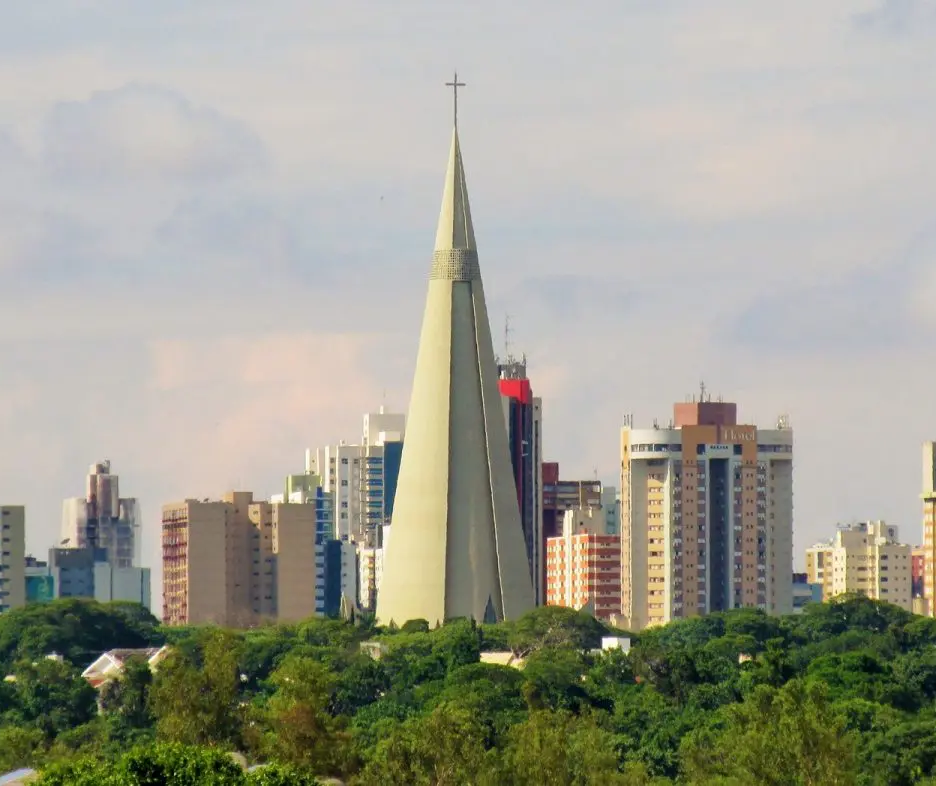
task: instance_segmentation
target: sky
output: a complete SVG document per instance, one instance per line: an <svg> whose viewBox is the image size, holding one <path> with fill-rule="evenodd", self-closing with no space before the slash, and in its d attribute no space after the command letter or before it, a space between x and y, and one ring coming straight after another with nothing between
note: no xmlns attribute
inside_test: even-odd
<svg viewBox="0 0 936 786"><path fill-rule="evenodd" d="M655 0L400 2L280 0L48 0L6 4L0 15L0 501L27 506L27 547L39 555L58 540L62 498L82 494L89 464L110 458L125 496L140 497L144 513L144 558L154 569L154 600L159 598L159 511L163 502L217 496L235 486L264 496L281 491L283 475L303 470L304 448L359 438L364 411L407 407L450 138L452 71L468 84L459 95L459 128L496 350L509 314L513 352L525 352L535 393L543 398L545 451L566 478L597 476L617 483L621 418L646 426L704 383L712 393L738 402L741 420L769 428L785 413L795 431L795 555L843 521L885 518L910 542L920 541L921 442L936 438L936 365L928 356L936 328L936 6L935 0Z"/></svg>

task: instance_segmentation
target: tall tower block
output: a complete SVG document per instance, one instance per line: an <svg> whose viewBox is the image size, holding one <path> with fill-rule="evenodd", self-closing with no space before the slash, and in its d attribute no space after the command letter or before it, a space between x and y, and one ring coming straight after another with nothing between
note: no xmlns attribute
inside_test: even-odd
<svg viewBox="0 0 936 786"><path fill-rule="evenodd" d="M489 622L516 617L533 608L534 598L510 457L491 334L481 278L457 128L452 140L415 372L389 542L385 556L384 572L377 604L377 617L382 625L423 618L433 625L458 616Z"/></svg>

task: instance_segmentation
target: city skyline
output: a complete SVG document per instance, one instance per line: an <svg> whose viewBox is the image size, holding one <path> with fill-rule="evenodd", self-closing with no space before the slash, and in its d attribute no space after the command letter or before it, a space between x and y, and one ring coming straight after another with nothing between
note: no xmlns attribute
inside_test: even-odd
<svg viewBox="0 0 936 786"><path fill-rule="evenodd" d="M838 2L753 8L740 2L603 5L599 24L560 4L434 9L390 9L358 2L338 9L288 2L129 10L114 3L53 1L61 24L50 38L47 19L33 8L13 8L0 40L0 79L9 97L0 107L0 159L9 175L0 187L0 270L8 296L0 358L10 372L0 394L4 440L2 499L26 506L28 549L39 556L57 539L62 499L80 492L82 468L107 455L143 506L143 563L158 572L159 508L167 500L224 493L233 486L273 494L307 448L354 437L361 411L406 409L423 297L422 280L448 123L444 85L453 66L467 79L459 131L471 153L476 225L484 237L489 312L495 327L508 312L543 409L544 459L560 461L563 476L616 482L622 414L648 423L705 378L713 391L739 402L745 422L768 423L786 412L797 435L794 557L840 520L886 519L910 542L920 542L919 445L936 435L936 416L927 400L933 374L919 359L932 325L927 301L936 242L928 212L936 190L936 158L929 148L935 22L922 2ZM567 45L553 58L542 57L542 42L565 37Z"/></svg>

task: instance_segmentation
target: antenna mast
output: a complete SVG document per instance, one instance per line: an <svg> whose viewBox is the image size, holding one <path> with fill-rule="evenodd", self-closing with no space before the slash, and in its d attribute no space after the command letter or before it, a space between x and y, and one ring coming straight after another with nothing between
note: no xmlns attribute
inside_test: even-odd
<svg viewBox="0 0 936 786"><path fill-rule="evenodd" d="M504 338L504 342L506 361L508 364L513 363L514 360L512 355L511 346L511 338L510 315L506 313L505 317Z"/></svg>

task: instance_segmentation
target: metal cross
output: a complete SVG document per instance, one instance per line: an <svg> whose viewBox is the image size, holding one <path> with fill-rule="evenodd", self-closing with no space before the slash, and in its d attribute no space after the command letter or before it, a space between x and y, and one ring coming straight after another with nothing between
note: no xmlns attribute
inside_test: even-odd
<svg viewBox="0 0 936 786"><path fill-rule="evenodd" d="M454 100L454 124L457 129L457 114L458 112L457 95L458 88L466 86L464 82L458 82L457 70L454 74L454 81L445 83L448 86L453 88Z"/></svg>

